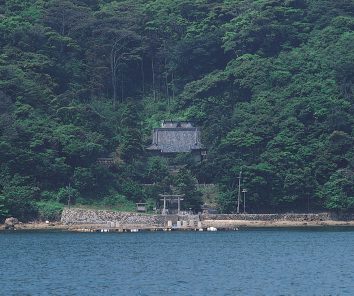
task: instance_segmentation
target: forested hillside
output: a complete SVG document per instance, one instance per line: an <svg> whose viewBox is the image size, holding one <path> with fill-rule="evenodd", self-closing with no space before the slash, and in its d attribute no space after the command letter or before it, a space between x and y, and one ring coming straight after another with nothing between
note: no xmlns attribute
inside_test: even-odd
<svg viewBox="0 0 354 296"><path fill-rule="evenodd" d="M152 204L158 193L168 190L170 182L189 197L185 206L198 207L200 196L194 185L196 177L201 183L216 183L220 187L219 206L222 212L234 212L237 193L237 177L242 167L250 212L337 210L354 210L354 2L350 0L142 0L113 1L109 0L7 0L0 3L0 217L12 215L21 219L50 218L70 199L79 204L99 204L109 207L132 208L135 202L146 201ZM151 129L164 119L190 120L202 128L204 144L209 148L208 160L200 164L191 164L172 179L168 174L166 160L148 157L144 149L151 141ZM108 167L97 164L97 158L113 155L117 165Z"/></svg>

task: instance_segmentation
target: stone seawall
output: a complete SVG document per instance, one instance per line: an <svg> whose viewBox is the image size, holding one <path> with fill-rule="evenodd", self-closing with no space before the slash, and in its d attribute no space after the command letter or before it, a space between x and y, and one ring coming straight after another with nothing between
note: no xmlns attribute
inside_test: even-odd
<svg viewBox="0 0 354 296"><path fill-rule="evenodd" d="M320 214L205 214L201 215L201 220L236 220L259 221L274 221L278 220L293 221L318 221L331 220L330 214L326 213L322 213Z"/></svg>
<svg viewBox="0 0 354 296"><path fill-rule="evenodd" d="M301 221L327 221L331 220L336 221L350 221L354 220L354 214L341 214L329 213L303 214L287 213L285 214L204 214L200 215L200 220L234 220L257 221L292 221L296 222Z"/></svg>
<svg viewBox="0 0 354 296"><path fill-rule="evenodd" d="M127 225L141 225L155 227L163 227L166 223L166 216L141 214L128 212L120 212L101 210L74 209L73 209L65 208L62 213L61 222L65 224L105 224L109 222L116 223L122 226Z"/></svg>
<svg viewBox="0 0 354 296"><path fill-rule="evenodd" d="M199 220L204 226L217 225L214 223L223 223L227 225L231 223L240 223L241 220L252 224L260 222L269 224L281 222L288 223L299 223L303 222L314 223L319 223L323 221L354 221L354 214L339 215L328 213L306 214L218 214L205 214L188 216L166 215L168 216L143 214L128 212L120 212L101 210L94 210L71 208L65 208L62 213L61 222L67 225L82 225L86 224L95 225L112 225L112 227L124 227L133 228L166 227L169 221L176 225L177 220L186 222L189 226L193 225L197 226Z"/></svg>

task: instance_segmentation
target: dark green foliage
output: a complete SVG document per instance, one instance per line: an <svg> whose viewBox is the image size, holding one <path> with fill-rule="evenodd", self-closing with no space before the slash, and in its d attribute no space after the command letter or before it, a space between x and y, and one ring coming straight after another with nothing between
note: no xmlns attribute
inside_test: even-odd
<svg viewBox="0 0 354 296"><path fill-rule="evenodd" d="M325 183L322 189L319 194L320 198L324 198L325 206L326 208L332 210L350 210L354 209L354 189L353 185L354 179L354 175L352 171L344 170L339 170L329 177L329 181Z"/></svg>
<svg viewBox="0 0 354 296"><path fill-rule="evenodd" d="M69 187L61 188L59 189L56 195L56 201L60 203L70 205L75 204L75 202L79 197L79 191L72 187L67 186Z"/></svg>
<svg viewBox="0 0 354 296"><path fill-rule="evenodd" d="M248 211L352 210L354 158L354 69L354 1L309 0L209 1L174 0L162 1L113 1L109 0L71 1L10 0L0 2L0 219L9 214L23 220L39 217L54 217L57 210L54 200L67 205L69 189L73 198L84 204L131 204L142 201L158 201L158 194L171 191L170 185L174 178L168 173L167 161L153 158L149 160L143 149L151 142L151 129L164 119L191 120L203 128L203 142L209 149L208 162L195 165L188 157L179 156L172 161L185 163L189 167L175 181L179 191L187 195L185 207L200 208L201 199L195 188L195 177L201 182L212 182L218 184L222 192L219 198L220 209L229 213L235 210L238 171L243 167L244 185L248 190ZM97 164L97 158L114 156L117 165L109 168Z"/></svg>
<svg viewBox="0 0 354 296"><path fill-rule="evenodd" d="M152 157L148 159L146 168L147 172L146 178L149 183L155 183L162 182L165 178L169 176L168 168L168 164L166 159L159 157Z"/></svg>
<svg viewBox="0 0 354 296"><path fill-rule="evenodd" d="M49 202L45 201L41 201L36 203L38 214L39 219L53 221L60 220L62 209L63 211L63 204L57 202L51 201Z"/></svg>
<svg viewBox="0 0 354 296"><path fill-rule="evenodd" d="M195 211L199 211L202 204L202 193L197 190L196 185L197 181L195 177L191 173L188 169L181 169L178 173L174 180L175 185L179 194L184 194L184 200L181 204L181 208L186 210L191 209Z"/></svg>
<svg viewBox="0 0 354 296"><path fill-rule="evenodd" d="M237 194L234 194L236 193L229 191L225 191L227 192L222 192L218 197L219 211L222 213L235 213L237 208Z"/></svg>
<svg viewBox="0 0 354 296"><path fill-rule="evenodd" d="M3 184L3 194L5 202L5 207L7 214L16 217L21 221L27 221L37 215L37 209L35 205L35 201L39 199L39 188L32 185L23 185L29 182L24 178L19 177L16 175L12 180L5 184Z"/></svg>
<svg viewBox="0 0 354 296"><path fill-rule="evenodd" d="M1 195L0 196L0 221L1 221L7 216L8 212L8 210L5 204L5 196Z"/></svg>

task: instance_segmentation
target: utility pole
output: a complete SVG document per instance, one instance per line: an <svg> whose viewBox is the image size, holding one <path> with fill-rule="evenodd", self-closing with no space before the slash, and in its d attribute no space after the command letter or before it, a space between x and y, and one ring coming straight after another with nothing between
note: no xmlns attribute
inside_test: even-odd
<svg viewBox="0 0 354 296"><path fill-rule="evenodd" d="M241 190L241 184L242 172L242 168L241 171L240 171L238 179L239 179L238 186L238 192L237 207L237 214L241 213L240 212L240 206Z"/></svg>
<svg viewBox="0 0 354 296"><path fill-rule="evenodd" d="M246 195L247 189L243 189L242 191L244 195L243 198L244 196L243 203L243 212L245 215L246 211L245 213L246 201L246 197L245 199Z"/></svg>

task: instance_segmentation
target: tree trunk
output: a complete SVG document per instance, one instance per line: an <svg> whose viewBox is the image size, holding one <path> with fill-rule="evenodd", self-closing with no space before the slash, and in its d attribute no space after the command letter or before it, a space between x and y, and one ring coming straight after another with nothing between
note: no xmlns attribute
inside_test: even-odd
<svg viewBox="0 0 354 296"><path fill-rule="evenodd" d="M123 102L124 98L124 73L122 70L121 77L121 102Z"/></svg>
<svg viewBox="0 0 354 296"><path fill-rule="evenodd" d="M168 78L167 63L166 56L164 60L165 76L165 80L166 94L168 101L169 99L169 93Z"/></svg>
<svg viewBox="0 0 354 296"><path fill-rule="evenodd" d="M144 67L144 56L142 56L141 65L141 70L142 86L142 96L144 99L145 95L145 82Z"/></svg>
<svg viewBox="0 0 354 296"><path fill-rule="evenodd" d="M153 93L153 97L154 101L156 100L156 96L155 81L155 75L154 62L154 58L152 58L152 64L151 62L152 72L152 79Z"/></svg>
<svg viewBox="0 0 354 296"><path fill-rule="evenodd" d="M117 78L116 67L115 60L113 55L111 55L111 77L112 81L113 97L113 104L114 108L116 106L117 94Z"/></svg>
<svg viewBox="0 0 354 296"><path fill-rule="evenodd" d="M174 102L175 99L175 92L174 77L174 73L172 70L171 76L172 90L172 98Z"/></svg>

